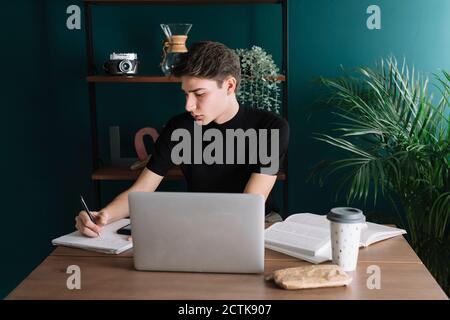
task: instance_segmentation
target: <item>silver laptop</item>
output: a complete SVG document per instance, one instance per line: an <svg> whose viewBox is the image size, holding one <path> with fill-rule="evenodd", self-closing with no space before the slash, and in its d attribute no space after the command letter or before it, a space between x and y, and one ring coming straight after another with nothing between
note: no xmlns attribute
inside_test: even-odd
<svg viewBox="0 0 450 320"><path fill-rule="evenodd" d="M166 271L206 272L237 273L260 273L264 271L264 199L261 195L214 193L141 192L130 192L129 197L129 203L133 242L134 262L135 268L139 270Z"/></svg>

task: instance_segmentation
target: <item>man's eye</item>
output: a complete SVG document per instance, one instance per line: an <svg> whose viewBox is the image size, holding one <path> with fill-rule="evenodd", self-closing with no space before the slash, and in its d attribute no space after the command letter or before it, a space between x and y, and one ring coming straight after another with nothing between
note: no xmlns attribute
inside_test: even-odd
<svg viewBox="0 0 450 320"><path fill-rule="evenodd" d="M197 97L201 97L205 95L204 91L203 93L195 93L193 94ZM187 98L190 96L188 95L190 94L186 93L183 95Z"/></svg>

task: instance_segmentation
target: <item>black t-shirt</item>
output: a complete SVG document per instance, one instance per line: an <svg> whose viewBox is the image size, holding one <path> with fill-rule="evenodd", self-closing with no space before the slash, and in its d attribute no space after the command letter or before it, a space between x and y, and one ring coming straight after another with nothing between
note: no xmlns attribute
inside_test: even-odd
<svg viewBox="0 0 450 320"><path fill-rule="evenodd" d="M240 106L237 114L225 123L219 124L212 122L204 126L197 125L191 115L187 112L174 117L167 122L154 146L154 151L147 165L148 169L161 176L165 176L170 167L176 164L180 166L187 183L187 190L191 192L242 193L252 173L261 173L275 175L282 167L288 146L289 134L289 126L286 120L271 112ZM266 203L266 213L275 208L270 196ZM233 137L233 133L244 137L245 145L239 144L238 139ZM278 139L279 150L272 149L272 143ZM256 143L248 136L252 133L257 138ZM278 150L278 166L274 161ZM260 152L263 139L267 142ZM250 134L246 137L241 134L245 133ZM244 150L245 158L241 157ZM223 148L219 147L221 141ZM181 158L184 163L179 163ZM173 150L175 157L171 154Z"/></svg>

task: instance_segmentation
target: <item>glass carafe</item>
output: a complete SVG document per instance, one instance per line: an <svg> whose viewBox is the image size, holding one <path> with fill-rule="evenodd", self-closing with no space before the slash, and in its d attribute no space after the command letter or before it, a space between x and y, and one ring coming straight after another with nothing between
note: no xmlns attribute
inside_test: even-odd
<svg viewBox="0 0 450 320"><path fill-rule="evenodd" d="M166 76L170 76L172 73L172 69L177 63L182 54L188 52L186 45L187 35L191 28L193 24L161 24L161 27L166 37L163 46L163 59L160 65L162 71Z"/></svg>

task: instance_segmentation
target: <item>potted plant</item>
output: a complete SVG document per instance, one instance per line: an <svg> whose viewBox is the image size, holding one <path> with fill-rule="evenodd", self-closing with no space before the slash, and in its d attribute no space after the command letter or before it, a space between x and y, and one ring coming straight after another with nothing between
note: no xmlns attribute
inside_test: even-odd
<svg viewBox="0 0 450 320"><path fill-rule="evenodd" d="M248 106L271 111L280 114L280 80L278 80L278 69L273 60L271 55L267 54L262 47L254 46L250 49L236 49L235 52L239 56L241 65L241 81L240 88L237 94L238 101Z"/></svg>
<svg viewBox="0 0 450 320"><path fill-rule="evenodd" d="M356 69L354 75L347 75L336 79L320 78L319 82L331 91L326 105L333 107L333 112L340 120L335 129L336 134L317 134L315 138L341 150L347 155L338 160L321 162L310 172L315 177L318 173L322 183L328 175L341 173L339 190L346 189L347 201L362 200L366 202L368 198L373 196L375 204L380 191L393 205L403 219L398 223L408 230L408 239L413 248L445 291L449 293L450 239L450 107L450 75L447 71L435 76L437 81L436 87L441 97L437 102L427 90L428 79L416 73L404 63L399 67L395 58L383 59L375 68L364 67Z"/></svg>

